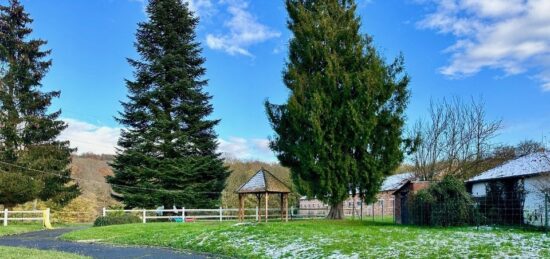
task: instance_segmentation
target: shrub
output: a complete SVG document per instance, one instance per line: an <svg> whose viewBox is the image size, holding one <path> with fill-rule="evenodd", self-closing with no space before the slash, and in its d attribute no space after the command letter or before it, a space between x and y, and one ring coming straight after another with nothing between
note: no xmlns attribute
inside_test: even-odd
<svg viewBox="0 0 550 259"><path fill-rule="evenodd" d="M410 214L411 216L411 223L418 225L430 225L431 221L430 218L431 207L434 202L433 198L426 188L417 192L409 201L409 207L411 210Z"/></svg>
<svg viewBox="0 0 550 259"><path fill-rule="evenodd" d="M117 215L101 216L96 219L94 223L94 226L98 227L99 226L104 226L122 224L127 224L138 223L142 222L141 218L137 217L139 216L128 214L124 214L126 215Z"/></svg>
<svg viewBox="0 0 550 259"><path fill-rule="evenodd" d="M413 223L420 225L449 226L458 226L472 223L472 214L474 210L473 201L466 189L463 182L453 177L447 176L440 182L434 184L424 190L417 192L411 200L411 210Z"/></svg>

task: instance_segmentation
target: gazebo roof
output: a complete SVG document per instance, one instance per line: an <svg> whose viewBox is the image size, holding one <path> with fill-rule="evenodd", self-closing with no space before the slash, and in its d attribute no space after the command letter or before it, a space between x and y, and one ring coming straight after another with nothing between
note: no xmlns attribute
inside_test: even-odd
<svg viewBox="0 0 550 259"><path fill-rule="evenodd" d="M268 171L262 168L236 191L238 193L263 193L267 192L272 193L289 193L291 192L289 187L279 179L272 174Z"/></svg>

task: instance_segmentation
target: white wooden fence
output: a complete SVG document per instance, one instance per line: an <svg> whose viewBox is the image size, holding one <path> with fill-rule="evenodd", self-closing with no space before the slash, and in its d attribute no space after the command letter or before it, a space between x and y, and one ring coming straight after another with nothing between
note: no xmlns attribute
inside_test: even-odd
<svg viewBox="0 0 550 259"><path fill-rule="evenodd" d="M147 223L148 220L166 219L172 221L194 221L198 220L205 221L213 221L236 220L238 217L238 209L234 208L223 208L221 207L217 209L188 209L184 208L180 209L134 209L130 210L110 209L103 208L102 213L103 216L108 216L109 214L120 213L132 214L141 218L143 223ZM266 217L263 215L264 209L261 211L257 208L249 208L245 209L245 218L258 220L260 211L262 213L262 217ZM280 218L280 209L273 208L268 210L270 213L268 218ZM172 215L165 215L170 214Z"/></svg>
<svg viewBox="0 0 550 259"><path fill-rule="evenodd" d="M44 223L44 221L49 222L50 214L50 209L48 208L45 210L19 211L9 211L7 208L0 212L1 219L3 223L3 226L8 226L8 221L39 221Z"/></svg>

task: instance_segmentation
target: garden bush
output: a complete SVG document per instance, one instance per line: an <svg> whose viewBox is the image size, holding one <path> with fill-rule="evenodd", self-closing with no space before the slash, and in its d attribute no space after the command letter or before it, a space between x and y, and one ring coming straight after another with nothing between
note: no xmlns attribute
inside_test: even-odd
<svg viewBox="0 0 550 259"><path fill-rule="evenodd" d="M455 226L466 225L472 223L472 218L474 210L474 203L466 189L463 182L453 177L447 176L441 181L432 185L427 189L417 192L410 201L411 217L414 224L422 225L443 226Z"/></svg>
<svg viewBox="0 0 550 259"><path fill-rule="evenodd" d="M106 226L110 225L127 224L138 223L142 222L141 218L135 215L130 214L127 214L123 215L115 215L101 216L96 219L94 223L94 226Z"/></svg>

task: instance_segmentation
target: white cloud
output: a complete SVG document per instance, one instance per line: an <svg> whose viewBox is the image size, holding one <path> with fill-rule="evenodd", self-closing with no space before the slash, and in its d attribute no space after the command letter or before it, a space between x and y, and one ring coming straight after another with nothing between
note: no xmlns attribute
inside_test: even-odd
<svg viewBox="0 0 550 259"><path fill-rule="evenodd" d="M114 127L100 126L70 118L65 118L63 119L68 125L67 129L64 130L59 137L60 140L69 140L72 147L78 148L78 153L80 154L89 152L99 154L115 154L115 149L120 133L121 128Z"/></svg>
<svg viewBox="0 0 550 259"><path fill-rule="evenodd" d="M222 138L218 139L219 146L218 147L218 152L222 153L223 157L245 160L258 160L262 161L271 162L275 161L276 159L273 153L269 147L269 141L266 139L248 139L237 137L231 137L227 139Z"/></svg>
<svg viewBox="0 0 550 259"><path fill-rule="evenodd" d="M62 118L69 125L59 136L59 140L69 140L72 147L78 149L76 153L115 154L118 140L122 128L118 127L99 126L94 124L70 118ZM239 137L231 137L227 139L219 138L218 152L222 153L224 157L246 160L258 160L268 162L273 162L277 160L269 147L269 141L266 139L247 139Z"/></svg>
<svg viewBox="0 0 550 259"><path fill-rule="evenodd" d="M248 11L248 2L241 0L223 0L219 2L227 6L227 11L231 17L229 20L225 21L224 26L228 31L222 34L208 34L206 37L206 45L212 49L221 50L231 55L238 55L253 56L247 48L252 45L263 42L270 39L280 37L281 33L268 27L265 25L258 22L255 16Z"/></svg>
<svg viewBox="0 0 550 259"><path fill-rule="evenodd" d="M452 34L456 39L455 43L444 51L451 54L450 63L439 70L442 74L452 77L460 77L473 75L486 68L502 70L506 75L515 75L533 70L537 71L534 77L541 82L543 90L550 91L550 37L550 1L541 0L430 0L421 2L435 6L435 10L427 15L418 24L420 28L432 29L444 34Z"/></svg>
<svg viewBox="0 0 550 259"><path fill-rule="evenodd" d="M195 13L200 16L207 16L211 15L215 11L215 7L211 1L212 0L183 0L184 2L188 2L189 4L190 9Z"/></svg>

